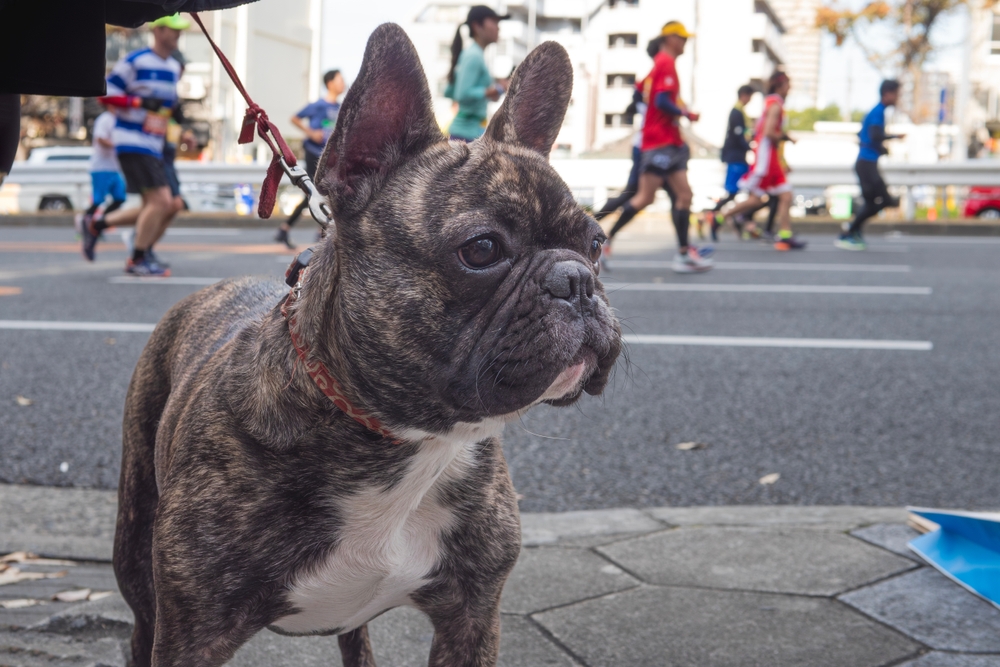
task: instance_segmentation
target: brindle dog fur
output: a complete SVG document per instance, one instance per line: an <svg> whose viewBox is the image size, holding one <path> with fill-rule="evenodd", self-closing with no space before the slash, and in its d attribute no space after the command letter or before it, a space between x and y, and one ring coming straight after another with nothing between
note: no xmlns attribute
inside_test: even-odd
<svg viewBox="0 0 1000 667"><path fill-rule="evenodd" d="M338 634L345 666L375 665L365 623L393 606L411 605L427 613L434 626L430 665L494 666L499 646L501 589L519 554L520 528L516 499L498 438L503 425L540 401L563 405L603 390L620 349L621 332L596 275L603 234L546 161L568 105L573 74L566 52L554 42L541 45L517 68L507 98L480 140L470 144L445 141L433 116L428 86L412 45L400 27L386 23L371 35L359 77L345 99L316 180L335 213L337 230L318 246L293 309L312 354L338 379L351 403L381 420L401 442L377 435L336 408L302 368L280 308L289 290L277 280L249 278L226 280L183 299L159 322L134 371L126 404L114 565L121 591L136 616L131 652L135 667L211 667L225 663L245 641L265 627L292 634ZM461 260L470 240L486 237L501 248L494 264L474 269Z"/></svg>

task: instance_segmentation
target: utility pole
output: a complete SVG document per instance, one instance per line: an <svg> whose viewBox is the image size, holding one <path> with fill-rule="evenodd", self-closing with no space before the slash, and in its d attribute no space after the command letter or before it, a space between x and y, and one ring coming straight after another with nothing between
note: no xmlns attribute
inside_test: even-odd
<svg viewBox="0 0 1000 667"><path fill-rule="evenodd" d="M528 0L528 36L526 42L527 52L532 51L535 46L536 38L537 4L537 0Z"/></svg>
<svg viewBox="0 0 1000 667"><path fill-rule="evenodd" d="M973 8L968 2L965 7L965 25L963 49L963 61L959 76L959 81L954 104L954 115L953 122L957 129L957 133L952 146L952 160L957 161L967 159L969 138L966 119L967 101L971 94L971 87L969 73L972 66L973 32Z"/></svg>

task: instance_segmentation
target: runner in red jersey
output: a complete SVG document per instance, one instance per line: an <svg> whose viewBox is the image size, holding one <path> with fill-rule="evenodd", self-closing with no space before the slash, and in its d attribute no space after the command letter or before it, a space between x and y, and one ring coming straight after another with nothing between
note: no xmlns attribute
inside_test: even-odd
<svg viewBox="0 0 1000 667"><path fill-rule="evenodd" d="M671 266L676 273L703 272L712 269L712 261L704 257L687 242L692 194L687 177L687 164L690 157L690 150L681 137L679 121L682 116L697 122L699 115L688 110L679 97L680 88L675 63L677 58L684 53L687 40L692 36L680 22L670 21L661 30L659 52L655 56L653 69L637 88L648 107L642 134L639 185L638 192L625 206L610 235L622 228L640 211L653 202L657 188L663 187L672 193L672 216L678 240L678 252Z"/></svg>
<svg viewBox="0 0 1000 667"><path fill-rule="evenodd" d="M755 135L756 145L754 166L739 182L740 189L749 193L749 198L731 209L726 216L730 219L761 206L763 196L777 197L779 230L773 246L778 250L786 251L806 248L806 243L795 237L791 229L789 213L792 198L791 185L787 180L779 152L780 141L789 140L785 133L783 103L790 89L790 80L786 73L778 71L771 76L763 113L757 124Z"/></svg>

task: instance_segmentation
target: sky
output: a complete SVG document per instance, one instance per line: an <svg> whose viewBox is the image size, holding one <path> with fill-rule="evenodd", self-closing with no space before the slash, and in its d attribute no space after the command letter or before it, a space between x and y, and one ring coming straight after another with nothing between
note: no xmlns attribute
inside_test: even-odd
<svg viewBox="0 0 1000 667"><path fill-rule="evenodd" d="M323 30L320 62L322 71L335 68L340 69L348 83L353 82L360 68L368 37L377 26L385 22L407 23L413 19L424 3L419 0L323 0Z"/></svg>
<svg viewBox="0 0 1000 667"><path fill-rule="evenodd" d="M341 69L349 83L355 79L360 67L368 36L380 24L387 21L406 23L413 19L425 4L423 0L324 0L321 66L323 71L334 68ZM867 110L878 102L878 87L883 77L867 60L858 46L849 40L843 47L835 46L833 38L824 35L820 67L819 106L835 103L842 108ZM935 43L939 48L933 66L950 71L956 79L962 60L961 42L965 19L960 15L946 17L936 29ZM891 50L892 38L884 31L874 29L866 32L865 40L877 50ZM860 7L865 0L842 0L843 6Z"/></svg>

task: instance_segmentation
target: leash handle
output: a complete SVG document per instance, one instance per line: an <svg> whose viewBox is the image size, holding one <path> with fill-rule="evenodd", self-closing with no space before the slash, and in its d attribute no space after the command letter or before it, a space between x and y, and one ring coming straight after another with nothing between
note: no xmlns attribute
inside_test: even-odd
<svg viewBox="0 0 1000 667"><path fill-rule="evenodd" d="M275 204L278 184L283 173L288 175L294 185L302 190L307 198L311 215L326 230L333 222L332 213L306 172L297 165L297 160L278 129L269 119L265 111L252 100L230 62L212 38L197 12L189 13L200 27L227 74L248 105L238 141L239 144L246 144L252 141L255 126L258 135L272 151L272 158L262 185L258 208L258 217L269 218Z"/></svg>

